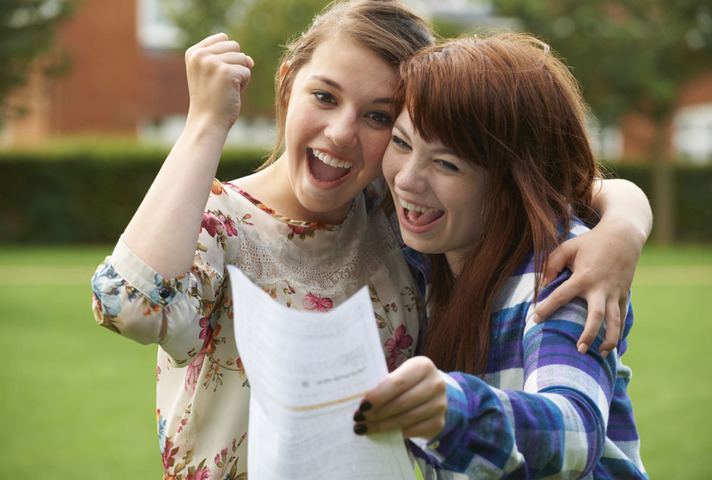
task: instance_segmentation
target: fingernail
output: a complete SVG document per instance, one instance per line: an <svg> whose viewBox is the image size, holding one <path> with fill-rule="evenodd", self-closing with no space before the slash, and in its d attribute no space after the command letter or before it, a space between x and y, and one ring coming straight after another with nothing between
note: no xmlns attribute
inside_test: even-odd
<svg viewBox="0 0 712 480"><path fill-rule="evenodd" d="M589 345L585 343L580 343L577 348L579 353L584 354L588 351L589 347Z"/></svg>
<svg viewBox="0 0 712 480"><path fill-rule="evenodd" d="M361 411L357 412L356 412L352 419L356 422L361 422L365 421L365 416Z"/></svg>
<svg viewBox="0 0 712 480"><path fill-rule="evenodd" d="M600 352L603 358L606 358L610 352L608 350L604 350Z"/></svg>
<svg viewBox="0 0 712 480"><path fill-rule="evenodd" d="M358 424L353 427L354 434L355 433L358 435L362 435L366 433L367 429L366 425Z"/></svg>
<svg viewBox="0 0 712 480"><path fill-rule="evenodd" d="M370 402L366 401L365 401L360 404L359 409L360 412L365 412L371 409L372 406Z"/></svg>
<svg viewBox="0 0 712 480"><path fill-rule="evenodd" d="M532 317L532 321L536 324L540 323L541 321L541 319L537 313L534 313Z"/></svg>

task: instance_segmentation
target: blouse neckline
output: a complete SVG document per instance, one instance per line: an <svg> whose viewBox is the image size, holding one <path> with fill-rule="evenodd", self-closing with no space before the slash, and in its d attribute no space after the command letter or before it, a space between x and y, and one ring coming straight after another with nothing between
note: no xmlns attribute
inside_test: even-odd
<svg viewBox="0 0 712 480"><path fill-rule="evenodd" d="M352 202L344 222L340 224L327 224L316 222L312 222L300 220L295 220L278 213L272 208L268 206L235 184L230 182L223 182L228 186L262 211L279 221L290 226L302 228L310 230L337 231L341 229L343 225L347 223L351 215L354 208L355 202Z"/></svg>

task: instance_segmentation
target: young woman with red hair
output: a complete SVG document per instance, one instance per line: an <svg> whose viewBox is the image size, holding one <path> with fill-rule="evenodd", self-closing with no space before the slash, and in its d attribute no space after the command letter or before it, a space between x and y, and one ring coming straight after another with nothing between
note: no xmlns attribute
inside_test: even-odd
<svg viewBox="0 0 712 480"><path fill-rule="evenodd" d="M426 462L476 478L648 478L639 457L639 440L627 387L632 371L621 362L634 316L628 302L623 336L611 353L598 351L606 332L601 330L587 352L577 345L588 315L586 301L576 297L554 312L545 324L534 321L535 307L572 275L566 268L551 282L544 281L549 255L563 242L585 233L597 217L590 204L601 177L585 128L587 109L576 82L568 69L543 42L525 34L500 34L487 37L465 37L425 49L401 66L396 98L403 106L383 161L384 174L392 192L405 244L430 256L433 267L425 356L408 360L378 387L367 394L354 418L356 434L366 434L397 428L421 447Z"/></svg>

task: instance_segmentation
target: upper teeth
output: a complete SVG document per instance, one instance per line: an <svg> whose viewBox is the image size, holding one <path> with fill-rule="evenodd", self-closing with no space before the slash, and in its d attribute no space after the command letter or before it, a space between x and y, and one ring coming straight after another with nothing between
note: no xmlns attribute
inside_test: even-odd
<svg viewBox="0 0 712 480"><path fill-rule="evenodd" d="M327 154L316 149L312 149L314 156L324 163L330 166L340 168L349 168L353 165L347 161L334 158Z"/></svg>
<svg viewBox="0 0 712 480"><path fill-rule="evenodd" d="M399 197L398 200L402 207L408 210L415 211L421 213L427 213L435 211L437 209L427 207L419 206L408 202Z"/></svg>

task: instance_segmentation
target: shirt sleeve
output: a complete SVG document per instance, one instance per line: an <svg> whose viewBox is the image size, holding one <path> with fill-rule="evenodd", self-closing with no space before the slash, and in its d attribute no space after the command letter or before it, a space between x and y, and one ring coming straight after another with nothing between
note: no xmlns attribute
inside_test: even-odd
<svg viewBox="0 0 712 480"><path fill-rule="evenodd" d="M190 272L175 278L163 278L128 248L120 238L114 250L97 269L91 281L93 294L92 309L97 323L119 334L144 344L157 343L170 355L177 366L188 364L200 351L207 338L211 314L224 277L222 268L216 270L206 263L197 255Z"/></svg>
<svg viewBox="0 0 712 480"><path fill-rule="evenodd" d="M527 322L523 338L523 390L503 390L493 387L477 376L456 372L450 373L447 390L448 408L445 427L438 437L429 442L420 441L419 447L441 468L481 476L486 472L483 478L498 478L513 475L524 478L556 477L577 478L593 469L604 449L609 408L613 393L618 359L615 349L605 360L593 347L584 356L576 351L576 342L582 330L586 315L585 302L577 300L556 312L555 316L540 325ZM525 307L528 319L534 309Z"/></svg>

